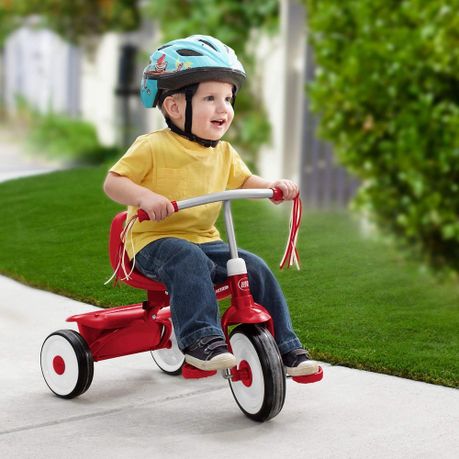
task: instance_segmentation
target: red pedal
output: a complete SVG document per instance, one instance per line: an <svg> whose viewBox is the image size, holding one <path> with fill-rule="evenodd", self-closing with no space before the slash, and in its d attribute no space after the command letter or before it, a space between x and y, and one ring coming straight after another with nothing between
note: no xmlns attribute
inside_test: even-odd
<svg viewBox="0 0 459 459"><path fill-rule="evenodd" d="M185 363L182 367L182 374L183 378L188 379L196 379L208 377L215 375L217 372L216 370L208 371L202 370L195 367L187 363Z"/></svg>
<svg viewBox="0 0 459 459"><path fill-rule="evenodd" d="M321 367L319 365L319 369L317 373L311 375L295 376L292 377L293 381L303 384L313 383L322 380L323 376L323 371Z"/></svg>

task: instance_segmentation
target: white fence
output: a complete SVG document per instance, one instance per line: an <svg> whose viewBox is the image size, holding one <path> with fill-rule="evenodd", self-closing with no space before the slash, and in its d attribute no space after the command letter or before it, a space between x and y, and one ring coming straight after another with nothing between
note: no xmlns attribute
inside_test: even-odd
<svg viewBox="0 0 459 459"><path fill-rule="evenodd" d="M115 89L117 78L118 55L121 37L113 33L104 35L93 51L84 53L81 48L69 44L52 31L24 26L10 35L5 44L4 61L4 102L8 113L16 113L18 98L22 98L30 105L41 113L54 112L82 118L95 124L101 144L112 145L119 141L119 118L116 104Z"/></svg>
<svg viewBox="0 0 459 459"><path fill-rule="evenodd" d="M63 41L55 34L47 30L39 30L28 27L24 27L15 31L8 39L5 46L4 65L4 82L5 86L4 97L7 110L13 113L16 109L17 97L22 97L35 108L41 112L45 112L49 110L74 114L79 112L79 49L69 45Z"/></svg>

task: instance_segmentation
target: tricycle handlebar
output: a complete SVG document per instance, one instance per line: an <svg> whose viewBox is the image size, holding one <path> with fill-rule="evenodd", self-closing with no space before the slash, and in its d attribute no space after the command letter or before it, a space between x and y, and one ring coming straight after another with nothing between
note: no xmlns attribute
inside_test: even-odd
<svg viewBox="0 0 459 459"><path fill-rule="evenodd" d="M283 191L279 188L269 188L267 189L245 189L229 190L221 192L212 193L179 201L171 201L176 213L177 211L189 208L211 203L223 201L228 201L240 199L260 199L267 198L276 201L283 201ZM149 219L148 215L144 210L140 209L138 211L138 218L140 222Z"/></svg>
<svg viewBox="0 0 459 459"><path fill-rule="evenodd" d="M204 195L176 202L174 206L176 211L185 209L205 204L222 201L228 201L240 199L260 199L267 198L277 200L282 200L283 193L279 188L274 189L268 188L270 189L243 189L231 190Z"/></svg>
<svg viewBox="0 0 459 459"><path fill-rule="evenodd" d="M267 189L245 189L231 190L204 195L180 201L172 201L175 212L196 206L223 201L228 203L225 206L225 222L230 221L227 226L228 236L234 233L232 226L231 215L230 211L227 212L229 204L228 201L239 199L257 199L268 198L274 201L283 201L283 193L281 189L277 188L269 188ZM299 270L299 256L296 247L298 232L300 226L302 213L302 206L299 194L293 201L290 223L290 230L287 245L280 266L281 270L284 266L291 267L294 263ZM136 215L131 218L125 229L124 234L130 231L136 218L140 222L145 220L149 220L149 216L143 209L139 209ZM235 239L232 244L235 246ZM230 231L228 225L232 227Z"/></svg>

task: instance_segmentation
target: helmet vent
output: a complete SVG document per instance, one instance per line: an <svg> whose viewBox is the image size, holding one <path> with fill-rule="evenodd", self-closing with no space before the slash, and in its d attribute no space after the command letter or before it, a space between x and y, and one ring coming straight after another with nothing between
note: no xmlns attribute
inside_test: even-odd
<svg viewBox="0 0 459 459"><path fill-rule="evenodd" d="M162 50L171 46L170 44L166 44L166 45L160 47L156 50L158 51Z"/></svg>
<svg viewBox="0 0 459 459"><path fill-rule="evenodd" d="M188 49L179 49L181 50L177 50L177 53L182 56L202 56L203 54L194 50Z"/></svg>
<svg viewBox="0 0 459 459"><path fill-rule="evenodd" d="M217 48L208 41L201 39L199 39L199 41L207 45L212 48L216 51L218 51Z"/></svg>

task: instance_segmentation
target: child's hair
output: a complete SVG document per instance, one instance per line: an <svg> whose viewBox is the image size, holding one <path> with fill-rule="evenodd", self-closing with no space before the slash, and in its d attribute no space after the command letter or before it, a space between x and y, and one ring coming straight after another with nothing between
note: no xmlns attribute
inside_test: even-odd
<svg viewBox="0 0 459 459"><path fill-rule="evenodd" d="M150 57L150 64L144 69L141 85L141 100L146 108L158 106L165 117L170 128L176 132L192 140L207 146L215 146L217 141L213 141L196 137L191 131L192 115L192 104L191 100L200 82L216 80L230 83L233 87L233 104L236 95L246 77L244 69L233 50L217 39L210 36L194 35L189 37L168 42L154 51ZM184 93L186 101L185 124L185 130L181 131L169 119L162 105L165 98L178 92Z"/></svg>

